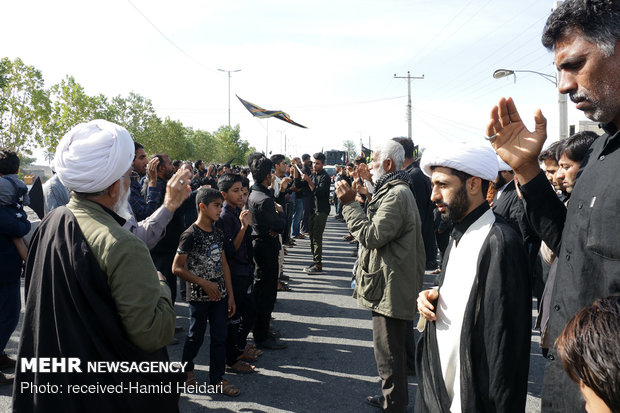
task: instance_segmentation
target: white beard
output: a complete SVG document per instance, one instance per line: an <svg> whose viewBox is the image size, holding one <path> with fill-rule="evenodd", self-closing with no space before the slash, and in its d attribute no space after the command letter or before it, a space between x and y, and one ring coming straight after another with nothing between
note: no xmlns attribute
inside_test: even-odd
<svg viewBox="0 0 620 413"><path fill-rule="evenodd" d="M386 174L385 170L384 170L382 165L381 164L378 168L374 168L371 170L371 174L375 183L384 175Z"/></svg>
<svg viewBox="0 0 620 413"><path fill-rule="evenodd" d="M130 191L128 187L125 191L124 185L121 183L122 191L117 202L115 204L113 208L114 212L124 219L127 220L131 219L132 215L129 204Z"/></svg>

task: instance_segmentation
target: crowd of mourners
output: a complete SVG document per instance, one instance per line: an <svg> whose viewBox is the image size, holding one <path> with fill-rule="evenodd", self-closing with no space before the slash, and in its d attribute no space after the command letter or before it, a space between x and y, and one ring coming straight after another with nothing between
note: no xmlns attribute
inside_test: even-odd
<svg viewBox="0 0 620 413"><path fill-rule="evenodd" d="M543 412L620 412L620 248L617 219L620 191L614 178L620 164L620 4L613 0L566 0L548 19L542 43L555 53L559 91L567 94L589 118L600 123L606 134L579 132L543 148L547 135L546 120L538 110L533 131L527 130L512 99L503 99L492 109L485 140L429 146L420 157L410 138L394 138L374 148L373 152L337 166L335 176L329 177L323 152L291 158L252 152L242 166L171 160L167 154L148 155L123 127L100 119L74 126L59 142L53 163L55 175L44 184L45 216L33 234L25 208L29 203L28 187L18 178L20 159L9 147L0 151L0 370L15 370L15 374L0 373L0 384L13 384L13 411L177 411L180 390L114 395L90 393L70 394L24 391L20 383L111 386L129 382L147 386L181 382L185 389L197 388L206 378L194 372L194 360L201 348L209 325L209 383L226 396L237 397L241 391L225 377L225 371L251 375L264 350L284 350L288 344L270 324L278 291L291 291L283 270L284 257L299 239L309 238L313 259L303 271L310 275L323 274L323 233L332 207L349 232L345 239L356 245L352 284L354 299L371 313L374 353L382 392L365 400L382 411L405 412L408 405L408 375L417 376L416 412L523 412L526 407L532 324L532 302L537 305L541 352L546 359L542 399ZM3 351L19 321L21 275L24 279L25 306L17 360L45 360L71 358L86 361L170 362L166 346L176 343L176 297L188 303L190 322L181 357L182 370L98 370L76 375L20 366ZM423 289L425 273L433 282L433 288Z"/></svg>

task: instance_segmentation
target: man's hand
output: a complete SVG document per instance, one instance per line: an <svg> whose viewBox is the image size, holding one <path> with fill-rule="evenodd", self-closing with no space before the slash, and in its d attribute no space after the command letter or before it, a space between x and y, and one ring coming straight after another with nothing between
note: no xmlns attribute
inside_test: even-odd
<svg viewBox="0 0 620 413"><path fill-rule="evenodd" d="M280 183L279 191L282 192L286 191L287 188L291 181L291 178L287 177L286 177L282 179Z"/></svg>
<svg viewBox="0 0 620 413"><path fill-rule="evenodd" d="M268 232L271 237L276 238L280 235L276 232L270 229L269 232Z"/></svg>
<svg viewBox="0 0 620 413"><path fill-rule="evenodd" d="M357 180L353 182L353 189L358 193L367 197L369 197L369 193L368 189L364 183Z"/></svg>
<svg viewBox="0 0 620 413"><path fill-rule="evenodd" d="M222 297L217 284L211 281L206 280L202 279L203 280L200 285L201 287L205 292L211 301L219 301Z"/></svg>
<svg viewBox="0 0 620 413"><path fill-rule="evenodd" d="M301 179L307 182L311 182L311 180L309 176L304 173L304 175L303 173Z"/></svg>
<svg viewBox="0 0 620 413"><path fill-rule="evenodd" d="M166 192L163 204L170 212L174 212L189 196L191 192L190 184L191 173L185 170L179 169L168 181L166 187Z"/></svg>
<svg viewBox="0 0 620 413"><path fill-rule="evenodd" d="M157 169L159 164L159 160L156 156L148 162L147 167L147 172L148 186L155 186L157 181L158 173Z"/></svg>
<svg viewBox="0 0 620 413"><path fill-rule="evenodd" d="M429 321L436 321L435 307L432 303L437 301L438 295L438 289L429 289L423 291L419 293L417 300L417 305L418 311L423 318Z"/></svg>
<svg viewBox="0 0 620 413"><path fill-rule="evenodd" d="M372 177L369 170L367 165L363 163L359 165L358 170L358 176L364 180L366 180L373 183L372 178Z"/></svg>
<svg viewBox="0 0 620 413"><path fill-rule="evenodd" d="M283 213L283 208L280 204L276 203L274 203L275 207L277 213Z"/></svg>
<svg viewBox="0 0 620 413"><path fill-rule="evenodd" d="M341 203L345 205L355 200L356 193L350 186L346 181L342 180L337 182L335 187L335 191L336 195Z"/></svg>
<svg viewBox="0 0 620 413"><path fill-rule="evenodd" d="M228 318L230 318L235 314L236 310L236 305L235 303L233 294L228 293Z"/></svg>
<svg viewBox="0 0 620 413"><path fill-rule="evenodd" d="M249 228L252 224L252 215L250 211L248 210L242 210L239 216L239 219L241 223L242 227Z"/></svg>
<svg viewBox="0 0 620 413"><path fill-rule="evenodd" d="M501 98L497 106L491 110L491 118L486 130L487 136L492 137L491 143L500 157L511 166L522 184L527 183L539 173L540 169L537 158L547 137L546 128L547 122L539 108L534 115L535 125L534 133L528 130L521 119L512 98Z"/></svg>

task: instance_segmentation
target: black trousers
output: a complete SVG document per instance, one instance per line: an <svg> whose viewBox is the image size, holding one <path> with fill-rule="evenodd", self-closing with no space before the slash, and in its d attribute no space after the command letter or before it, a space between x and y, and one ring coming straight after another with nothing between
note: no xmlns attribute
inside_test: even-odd
<svg viewBox="0 0 620 413"><path fill-rule="evenodd" d="M407 327L407 321L388 317L374 312L372 313L373 331L373 347L379 375L382 381L382 393L385 399L382 407L384 412L405 412L407 407L408 401L407 368L406 358L405 339Z"/></svg>
<svg viewBox="0 0 620 413"><path fill-rule="evenodd" d="M312 210L314 200L314 196L312 194L303 198L303 206L304 210L303 217L301 224L301 233L309 233L309 220L310 216L313 211Z"/></svg>
<svg viewBox="0 0 620 413"><path fill-rule="evenodd" d="M227 363L230 367L235 363L246 347L248 334L254 326L256 315L256 307L253 284L254 280L252 276L239 276L231 275L232 284L236 307L236 311L232 318L228 319L228 331L226 347L226 357Z"/></svg>
<svg viewBox="0 0 620 413"><path fill-rule="evenodd" d="M256 239L253 244L254 250L254 258L256 266L255 288L256 314L256 321L254 327L254 339L258 343L267 339L269 330L271 316L274 306L277 294L278 266L278 258L280 248L278 238L271 240Z"/></svg>

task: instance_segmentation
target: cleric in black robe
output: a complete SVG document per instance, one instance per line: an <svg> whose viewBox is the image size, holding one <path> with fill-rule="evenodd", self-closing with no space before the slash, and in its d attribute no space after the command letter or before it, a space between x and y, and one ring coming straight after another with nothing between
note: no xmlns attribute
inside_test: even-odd
<svg viewBox="0 0 620 413"><path fill-rule="evenodd" d="M13 391L13 411L18 412L178 412L179 389L176 383L184 381L184 375L174 372L158 373L149 368L144 371L110 372L99 368L89 369L88 362L152 362L166 366L170 365L165 347L174 333L175 315L167 285L158 277L145 244L122 227L128 206L130 164L133 157L133 142L127 131L109 122L99 120L76 126L59 142L55 160L56 171L63 185L74 191L68 205L56 209L45 217L33 236L25 269L25 287L26 303ZM25 368L23 360L39 361L44 358L68 359L78 357L80 372L51 372ZM34 391L33 386L48 386L48 391ZM89 385L101 386L88 389Z"/></svg>
<svg viewBox="0 0 620 413"><path fill-rule="evenodd" d="M418 298L418 308L422 316L420 327L427 321L417 351L418 393L416 397L416 412L523 412L525 408L529 360L531 317L531 293L527 262L520 235L502 219L492 213L485 199L489 183L497 174L497 160L490 146L476 146L469 144L435 150L427 149L422 158L422 170L431 177L434 186L432 198L445 218L455 221L452 238L442 266L443 271L438 278L439 288L423 291Z"/></svg>

